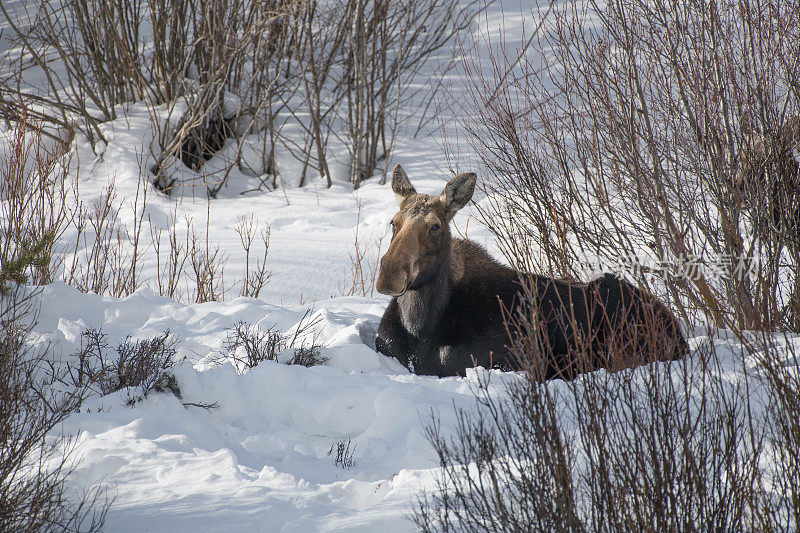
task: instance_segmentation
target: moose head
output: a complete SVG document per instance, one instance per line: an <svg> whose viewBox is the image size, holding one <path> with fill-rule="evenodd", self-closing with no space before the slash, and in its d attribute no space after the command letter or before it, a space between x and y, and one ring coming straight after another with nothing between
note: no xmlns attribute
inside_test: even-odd
<svg viewBox="0 0 800 533"><path fill-rule="evenodd" d="M400 164L393 169L392 188L400 208L392 219L392 239L388 250L382 258L376 288L380 293L399 297L408 291L420 288L440 273L450 254L451 246L450 222L458 210L465 206L473 195L477 177L473 172L459 174L448 182L442 193L437 196L417 193Z"/></svg>

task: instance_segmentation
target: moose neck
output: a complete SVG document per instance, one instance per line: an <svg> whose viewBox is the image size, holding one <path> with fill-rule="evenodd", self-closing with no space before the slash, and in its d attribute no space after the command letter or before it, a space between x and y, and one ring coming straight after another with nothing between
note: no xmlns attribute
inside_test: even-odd
<svg viewBox="0 0 800 533"><path fill-rule="evenodd" d="M402 322L406 330L414 336L419 337L435 328L440 317L449 300L451 287L450 278L450 261L448 252L444 261L436 268L433 274L425 283L414 289L410 289L397 298Z"/></svg>

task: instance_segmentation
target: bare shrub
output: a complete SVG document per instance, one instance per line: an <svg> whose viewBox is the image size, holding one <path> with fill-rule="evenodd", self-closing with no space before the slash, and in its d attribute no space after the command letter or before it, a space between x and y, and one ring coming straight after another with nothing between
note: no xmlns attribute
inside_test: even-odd
<svg viewBox="0 0 800 533"><path fill-rule="evenodd" d="M717 324L743 329L800 329L795 317L798 258L797 231L800 167L789 155L796 142L792 125L800 113L800 90L797 75L800 6L789 1L763 5L747 0L700 3L625 1L559 2L519 64L503 55L509 43L491 43L490 72L482 71L477 56L466 66L471 97L462 99L471 119L462 123L490 178L484 219L499 238L507 258L521 269L580 279L585 261L627 272L651 291L666 296L682 309L685 318L705 317Z"/></svg>
<svg viewBox="0 0 800 533"><path fill-rule="evenodd" d="M156 267L154 285L159 294L170 298L198 303L223 300L230 291L230 279L226 279L225 271L228 255L223 248L210 242L210 207L203 225L199 227L188 216L182 226L178 223L176 207L168 218L169 228L165 230L159 228L149 217L145 220L147 201L151 185L141 179L136 194L129 207L118 201L114 185L110 184L90 208L80 203L71 222L75 230L74 242L59 249L69 254L63 280L81 291L117 297L128 296L149 281L141 276L141 263L145 253L152 249ZM245 252L245 269L241 283L240 296L257 297L271 276L266 264L269 245L269 225L259 231L253 219L241 218L235 229ZM132 227L125 227L118 220L120 211L128 207L134 212ZM258 252L256 246L259 241L263 246L263 252Z"/></svg>
<svg viewBox="0 0 800 533"><path fill-rule="evenodd" d="M156 135L153 170L157 186L168 192L178 179L168 167L173 157L195 171L231 137L274 125L275 103L285 84L278 73L286 54L293 49L286 46L288 26L282 20L296 10L295 2L264 2L204 0L173 2L162 0L40 1L19 23L4 7L0 9L9 24L12 41L21 51L17 66L0 82L0 109L4 117L16 120L26 107L35 106L39 117L65 129L81 131L94 145L99 141L108 142L99 124L117 118L117 104L133 101L146 101L151 109ZM208 179L208 193L214 196L224 184L231 166L239 162L240 150L223 175ZM26 75L32 68L44 73L45 86L27 88ZM166 104L178 125L163 124L158 109ZM261 109L268 109L266 120ZM232 115L227 110L238 107Z"/></svg>
<svg viewBox="0 0 800 533"><path fill-rule="evenodd" d="M771 488L766 507L764 529L789 530L800 528L800 356L796 337L746 334L740 337L755 356L761 381L765 386L768 405L766 417L767 431L766 436L769 440L769 446L765 448L764 472L765 486Z"/></svg>
<svg viewBox="0 0 800 533"><path fill-rule="evenodd" d="M209 239L210 209L210 200L207 207L205 232L203 238L197 234L196 230L189 220L187 223L187 232L191 231L190 243L188 253L190 265L192 269L192 278L195 290L192 300L197 303L223 300L225 295L224 267L227 260L227 256L223 252L219 245L211 245Z"/></svg>
<svg viewBox="0 0 800 533"><path fill-rule="evenodd" d="M326 364L329 358L322 356L320 346L313 344L310 345L302 345L294 349L294 352L292 357L287 364L294 365L299 365L308 367Z"/></svg>
<svg viewBox="0 0 800 533"><path fill-rule="evenodd" d="M1 284L8 280L18 283L46 284L52 281L53 270L58 264L57 243L64 233L73 215L68 205L70 200L69 158L63 155L63 145L44 141L40 128L29 122L17 123L10 136L7 148L8 152L0 163L0 268L2 272Z"/></svg>
<svg viewBox="0 0 800 533"><path fill-rule="evenodd" d="M185 242L179 238L177 227L177 214L174 210L171 214L170 228L167 232L166 246L162 249L162 230L155 228L152 221L148 218L156 263L156 281L159 294L174 299L179 299L179 284L182 279L188 255L189 245L189 231L186 231ZM162 257L162 250L165 251Z"/></svg>
<svg viewBox="0 0 800 533"><path fill-rule="evenodd" d="M375 285L380 265L381 247L385 234L365 244L360 237L361 204L360 200L357 204L357 216L353 247L349 252L350 264L349 277L345 280L340 280L338 284L339 294L343 296L350 296L357 295L365 297L374 295Z"/></svg>
<svg viewBox="0 0 800 533"><path fill-rule="evenodd" d="M135 215L132 228L126 228L118 222L119 211L124 207L118 203L114 184L110 183L99 198L89 209L82 203L78 206L77 213L72 222L76 231L75 241L72 247L72 259L69 269L64 276L64 280L69 284L84 292L121 297L131 295L142 283L138 269L143 246L141 239L149 185L146 181L140 180L131 207Z"/></svg>
<svg viewBox="0 0 800 533"><path fill-rule="evenodd" d="M12 45L11 49L19 50L16 58L6 58L10 66L13 61L18 67L7 69L0 81L0 115L8 121L23 122L32 117L38 122L47 124L57 131L73 133L79 130L95 146L100 142L107 143L108 139L99 127L100 122L114 117L113 101L109 101L87 73L92 61L85 61L87 55L103 55L103 48L97 41L84 41L69 24L70 17L61 16L70 2L39 2L26 6L26 16L21 21L2 4L0 10L10 30L6 35ZM43 75L41 86L31 86L26 76L31 71ZM57 62L62 63L65 70L63 74L54 66ZM49 136L57 139L59 135L48 132Z"/></svg>
<svg viewBox="0 0 800 533"><path fill-rule="evenodd" d="M80 403L87 392L83 387L60 392L55 386L50 349L33 348L27 340L35 321L38 293L4 280L0 295L0 495L0 529L4 531L101 531L110 503L102 489L95 487L77 494L69 490L68 482L74 467L74 441L55 433L58 427Z"/></svg>
<svg viewBox="0 0 800 533"><path fill-rule="evenodd" d="M287 105L287 111L293 114L299 125L303 128L306 138L302 147L295 145L287 139L284 143L289 151L300 161L304 163L300 184L304 184L308 169L313 168L325 181L328 188L332 185L331 173L328 162L327 144L334 128L335 114L343 98L344 93L335 89L338 85L336 76L348 34L351 9L350 2L332 3L312 0L303 4L298 14L300 53L295 57L300 67L299 85L304 105L297 109ZM301 118L305 113L309 117L307 122Z"/></svg>
<svg viewBox="0 0 800 533"><path fill-rule="evenodd" d="M117 347L117 360L115 364L116 374L116 388L138 388L142 391L140 396L129 396L129 403L132 404L148 396L151 391L160 392L170 392L181 399L181 392L175 377L170 371L177 361L175 346L177 341L168 331L149 339L132 341L129 337Z"/></svg>
<svg viewBox="0 0 800 533"><path fill-rule="evenodd" d="M264 188L268 174L277 185L276 147L281 146L302 163L301 187L311 169L331 185L329 141L335 137L349 148L351 181L355 186L375 173L392 150L396 134L416 115L425 118L443 73L453 65L453 55L445 50L455 35L465 29L481 9L480 1L430 0L366 2L362 0L326 1L168 0L41 0L19 24L5 8L0 9L9 23L12 40L20 52L7 76L0 80L0 113L9 120L18 120L26 106L36 109L37 116L63 130L82 133L94 146L109 141L99 124L117 118L119 104L134 101L147 102L155 135L151 148L153 181L166 194L183 185L200 186L213 198L223 189L233 168L260 179ZM230 143L224 164L207 170L204 163ZM44 74L42 86L28 87L27 76L33 70ZM302 132L303 140L282 133L287 126ZM257 147L258 161L242 153L248 147Z"/></svg>
<svg viewBox="0 0 800 533"><path fill-rule="evenodd" d="M105 395L128 388L128 397L127 404L132 406L148 396L152 392L170 392L181 399L181 392L176 379L171 370L177 362L175 346L178 340L167 331L150 339L134 340L128 337L116 347L114 356L109 355L107 336L100 330L89 329L81 334L81 348L73 356L76 364L69 364L62 380L73 387L90 388L101 395Z"/></svg>
<svg viewBox="0 0 800 533"><path fill-rule="evenodd" d="M308 367L325 364L329 359L321 355L320 347L316 342L314 330L319 321L308 309L292 333L287 333L273 326L265 330L242 321L238 321L228 332L222 347L222 353L226 359L230 360L241 370L248 370L253 368L263 361L270 361L279 362L279 355L289 349L293 349L292 356L283 362L289 365L300 365ZM313 334L310 343L306 338L309 334Z"/></svg>
<svg viewBox="0 0 800 533"><path fill-rule="evenodd" d="M334 443L328 452L327 456L334 456L334 465L346 469L351 469L357 465L357 461L354 456L357 446L355 445L351 446L351 441L349 438L346 442L342 440Z"/></svg>
<svg viewBox="0 0 800 533"><path fill-rule="evenodd" d="M478 2L461 3L448 0L422 0L402 3L383 1L348 0L340 3L309 1L299 13L300 52L297 56L301 74L299 84L304 101L302 108L289 110L308 136L303 146L284 141L287 147L304 166L300 185L304 184L307 171L310 167L331 185L328 145L331 136L339 136L338 131L347 131L341 138L350 152L350 181L356 188L361 181L374 175L380 163L388 158L396 135L419 110L426 111L436 92L435 76L425 69L437 58L444 71L452 65L452 56L437 56L456 34L468 26L481 9Z"/></svg>
<svg viewBox="0 0 800 533"><path fill-rule="evenodd" d="M266 264L269 247L270 226L268 224L258 232L259 241L263 244L264 252L260 257L254 255L255 262L251 270L251 252L257 231L252 214L249 219L245 217L240 217L234 229L239 237L240 241L245 252L245 271L240 295L254 298L258 298L261 291L272 275L266 268Z"/></svg>
<svg viewBox="0 0 800 533"><path fill-rule="evenodd" d="M286 347L286 342L282 332L274 328L264 330L253 326L243 321L238 321L228 333L222 348L223 352L239 366L247 369L251 369L263 361L277 361L277 357Z"/></svg>
<svg viewBox="0 0 800 533"><path fill-rule="evenodd" d="M633 369L605 370L584 374L571 381L543 381L540 360L548 354L547 338L527 319L509 323L517 341L512 349L520 360L534 363L499 395L487 372L477 383L478 411L458 411L455 430L444 429L435 416L427 427L427 436L439 456L441 471L434 490L421 497L412 517L422 531L648 530L723 531L770 529L770 524L785 524L790 507L771 505L770 498L782 496L766 485L762 465L775 457L765 440L770 424L763 424L763 404L752 393L758 382L746 367L747 352L721 352L712 337L681 361L653 363ZM641 361L657 361L663 349L661 339L654 335L639 346ZM617 337L606 346L610 357L634 340ZM592 357L588 341L569 356L578 362ZM739 373L735 381L726 377L733 368Z"/></svg>
<svg viewBox="0 0 800 533"><path fill-rule="evenodd" d="M396 136L416 112L421 111L423 116L437 92L436 76L426 71L437 58L440 70L436 75L443 75L452 65L453 56L446 51L446 45L452 43L455 36L468 27L479 12L492 2L461 2L450 0L421 0L406 2L352 0L347 3L350 10L347 16L351 23L342 25L350 28L345 44L346 68L342 82L346 91L346 120L350 153L350 181L356 188L361 181L374 175L380 163L388 158Z"/></svg>
<svg viewBox="0 0 800 533"><path fill-rule="evenodd" d="M122 239L114 239L114 231L116 224L117 213L115 203L114 185L109 185L90 210L83 209L79 212L75 222L77 233L72 264L66 279L68 284L73 285L81 291L103 294L112 287L114 275L112 266L118 262L121 251ZM82 247L83 257L79 260L78 252ZM87 239L91 239L91 246L88 245Z"/></svg>
<svg viewBox="0 0 800 533"><path fill-rule="evenodd" d="M47 85L36 92L24 90L23 76L29 67L20 57L20 67L3 80L5 111L11 118L17 108L27 102L39 105L43 116L60 126L77 127L94 143L95 139L106 141L97 124L116 118L116 104L144 100L155 106L175 101L183 96L191 97L190 112L183 117L181 127L162 137L156 167L160 167L164 157L178 156L189 166L197 168L230 132L222 116L225 89L231 90L247 98L250 105L262 103L273 84L264 85L264 76L246 70L255 48L271 46L279 40L271 33L283 2L222 2L218 0L194 0L171 2L163 0L109 1L41 1L19 26L6 10L1 10L11 25L13 41L30 57L29 62L46 74ZM268 54L258 53L260 59L269 58Z"/></svg>
<svg viewBox="0 0 800 533"><path fill-rule="evenodd" d="M492 181L487 184L488 206L481 214L510 262L523 271L541 271L558 278L581 279L589 261L628 272L651 292L658 291L687 318L710 320L707 340L678 362L659 362L666 347L655 323L639 332L620 327L605 343L606 369L580 375L571 381L543 381L551 348L536 311L507 317L511 348L528 369L499 396L487 375L478 383L478 412L459 411L455 429L445 428L435 416L428 425L428 435L442 466L434 489L420 498L413 519L422 531L655 530L779 530L797 527L797 388L794 337L778 343L774 329L798 329L791 312L797 276L796 235L787 229L795 223L797 166L789 156L796 143L793 124L798 111L796 25L800 11L789 3L758 4L745 1L675 3L619 2L555 3L541 34L526 41L533 47L518 57L505 57L506 42L490 47L490 74L480 70L477 59L467 65L472 99L462 99L470 110L469 137ZM595 369L593 338L580 341L567 358L581 371ZM732 326L733 334L714 332L719 325ZM581 329L567 315L563 321L578 333Z"/></svg>

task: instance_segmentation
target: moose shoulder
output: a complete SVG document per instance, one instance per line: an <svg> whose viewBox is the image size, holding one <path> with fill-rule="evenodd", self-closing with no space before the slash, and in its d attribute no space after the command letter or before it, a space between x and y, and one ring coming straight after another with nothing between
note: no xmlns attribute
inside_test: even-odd
<svg viewBox="0 0 800 533"><path fill-rule="evenodd" d="M689 351L675 318L656 298L609 274L586 284L568 283L541 276L520 273L493 260L483 248L469 240L451 238L449 223L457 211L466 205L475 190L476 174L464 173L453 178L438 197L417 193L401 166L396 165L391 185L401 209L392 219L393 236L388 250L382 259L376 287L379 292L393 296L379 326L376 348L383 354L396 358L415 373L444 376L462 374L471 366L519 368L521 363L508 350L509 339L503 309L512 314L529 313L534 305L541 325L542 345L547 347L546 377L573 377L577 368L570 357L583 346L588 346L591 359L580 371L607 366L607 348L614 343L612 337L616 332L648 329L663 337L663 353L658 354L657 359L674 359ZM638 347L634 336L628 335L627 349L636 352Z"/></svg>

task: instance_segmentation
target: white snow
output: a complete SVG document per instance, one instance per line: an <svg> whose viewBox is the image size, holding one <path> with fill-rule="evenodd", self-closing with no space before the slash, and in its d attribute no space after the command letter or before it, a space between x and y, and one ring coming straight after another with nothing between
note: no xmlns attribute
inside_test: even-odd
<svg viewBox="0 0 800 533"><path fill-rule="evenodd" d="M348 297L321 300L315 303L317 341L324 345L322 354L330 359L326 365L309 368L266 361L242 374L230 364L212 365L228 330L237 320L290 331L304 316L303 306L277 306L260 299L240 298L225 302L185 304L158 296L145 287L123 300L83 293L60 282L42 288L43 308L37 329L67 358L79 345L84 328L102 326L112 347L129 335L143 339L168 329L181 339L177 355L186 360L175 369L183 398L154 393L133 408L126 406L126 390L90 400L64 423L60 433L78 435L77 468L69 483L77 489L102 482L114 498L107 524L107 531L364 531L413 531L408 515L422 488L433 488L438 461L423 432L430 413L439 415L445 432L455 426L455 407L474 411L478 378L490 371L471 368L464 378L439 378L413 375L396 362L371 349L385 299ZM713 375L733 391L742 375L738 341L721 334L716 341L721 366ZM350 441L356 465L348 469L336 466L328 451L338 441ZM494 394L502 394L504 386L519 375L490 370ZM182 402L218 404L218 409L186 408ZM702 333L689 338L692 347L706 340ZM676 362L674 377L682 380L683 366ZM550 386L565 387L558 380Z"/></svg>
<svg viewBox="0 0 800 533"><path fill-rule="evenodd" d="M372 178L355 192L341 175L328 190L319 179L297 189L291 158L280 159L284 183L275 191L239 194L257 184L257 179L237 172L219 198L209 202L188 187L172 198L149 189L146 206L134 204L152 137L149 112L139 104L124 107L118 120L102 125L111 142L97 155L80 139L73 144L72 172L79 185L80 199L87 206L98 200L111 182L115 186L119 228L129 233L144 208L144 235L173 228L184 236L188 219L225 253L226 301L195 304L183 303L155 294L157 270L153 246L147 246L141 259L143 288L121 299L82 293L60 281L43 288L37 340L50 342L64 358L75 351L85 328L102 328L112 346L130 336L144 339L168 330L179 338L178 355L185 359L175 371L184 398L156 393L132 408L125 405L125 391L87 401L79 412L68 418L59 432L78 436L76 472L69 483L77 490L96 483L104 484L114 499L106 526L108 531L266 531L270 532L355 531L388 533L414 530L407 516L422 487L431 487L438 462L424 435L425 421L432 411L440 415L445 428L455 423L454 407L475 408L475 386L484 369L468 370L466 377L441 379L413 375L395 361L373 351L375 332L388 299L375 293L364 296L340 296L348 278L356 228L372 262L387 248L388 222L397 208L390 186ZM309 307L320 320L315 327L327 364L309 368L266 362L242 374L230 364L212 365L230 328L240 319L265 329L273 325L285 331L295 327ZM418 191L437 195L449 177L469 163L466 156L455 162L446 153L438 130L415 138L400 139L389 164L402 163ZM234 228L241 217L251 217L262 227L271 226L268 266L273 276L258 299L237 297L246 261ZM502 29L509 37L532 25L530 9L508 2L494 5L476 30L492 36ZM455 228L499 255L489 233L475 219L474 208L466 208L454 220ZM328 451L341 440L354 444L355 465L348 469L336 466ZM497 394L516 374L491 371ZM219 404L215 410L183 406L182 402ZM178 292L185 298L191 290L184 282ZM457 77L447 89L458 91ZM64 238L71 245L72 230Z"/></svg>
<svg viewBox="0 0 800 533"><path fill-rule="evenodd" d="M146 288L125 299L103 298L57 283L43 288L44 308L36 331L47 332L65 356L78 347L83 328L102 325L112 345L129 335L147 337L167 329L181 338L178 355L187 359L176 371L183 396L182 401L169 394L154 394L132 408L125 406L125 391L90 400L66 422L62 432L79 435L79 466L71 481L77 487L103 481L115 499L107 525L107 531L215 531L245 529L259 531L403 531L412 527L405 517L418 492L438 464L424 437L423 421L433 408L451 422L453 406L474 408L473 385L483 369L471 370L466 377L441 379L412 375L394 360L382 356L369 347L385 303L378 299L347 297L317 302L319 341L324 344L323 354L331 359L325 366L306 367L266 362L241 375L229 364L198 371L193 364L216 354L228 328L241 318L266 328L274 324L287 330L303 316L302 308L278 307L259 300L242 298L223 303L183 304L155 295ZM356 465L349 469L336 466L328 451L339 440L352 440ZM215 411L183 406L182 402L219 403ZM498 384L516 376L493 371Z"/></svg>

